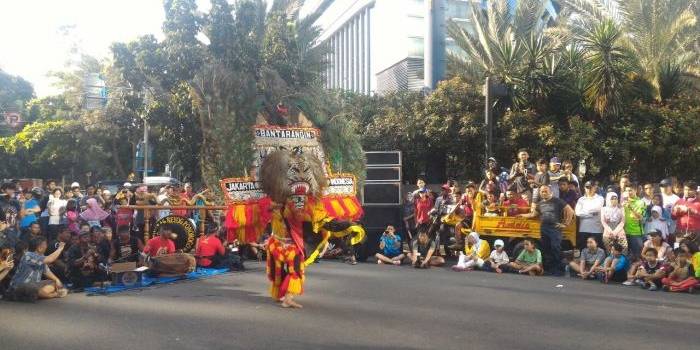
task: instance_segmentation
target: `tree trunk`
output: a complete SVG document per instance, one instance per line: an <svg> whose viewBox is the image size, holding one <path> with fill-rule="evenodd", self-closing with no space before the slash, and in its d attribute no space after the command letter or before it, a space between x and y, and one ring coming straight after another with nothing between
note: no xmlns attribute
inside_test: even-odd
<svg viewBox="0 0 700 350"><path fill-rule="evenodd" d="M122 179L126 178L126 174L125 170L120 161L119 156L119 151L116 137L111 139L112 155L113 161L118 173L119 178L123 178Z"/></svg>
<svg viewBox="0 0 700 350"><path fill-rule="evenodd" d="M439 184L446 183L446 178L447 158L445 150L432 150L426 153L425 163L426 165L426 182L430 184L434 184L439 183Z"/></svg>

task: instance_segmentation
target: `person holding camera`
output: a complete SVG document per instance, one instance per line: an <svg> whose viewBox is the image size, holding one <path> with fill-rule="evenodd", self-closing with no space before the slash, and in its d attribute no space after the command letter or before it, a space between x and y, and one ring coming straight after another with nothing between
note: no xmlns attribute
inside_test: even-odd
<svg viewBox="0 0 700 350"><path fill-rule="evenodd" d="M381 237L379 247L382 253L376 253L377 263L380 264L386 263L396 265L401 265L401 261L405 257L402 251L401 236L396 235L394 226L388 225Z"/></svg>
<svg viewBox="0 0 700 350"><path fill-rule="evenodd" d="M434 240L430 238L425 230L420 230L417 238L412 242L412 250L408 256L412 265L416 268L427 268L431 266L441 266L445 264L444 258L434 255L436 248L436 244Z"/></svg>
<svg viewBox="0 0 700 350"><path fill-rule="evenodd" d="M74 289L83 289L87 287L91 287L94 283L98 281L100 277L99 262L99 256L97 246L92 240L91 233L81 231L79 238L79 243L70 247L66 254L66 258L68 262L70 279Z"/></svg>

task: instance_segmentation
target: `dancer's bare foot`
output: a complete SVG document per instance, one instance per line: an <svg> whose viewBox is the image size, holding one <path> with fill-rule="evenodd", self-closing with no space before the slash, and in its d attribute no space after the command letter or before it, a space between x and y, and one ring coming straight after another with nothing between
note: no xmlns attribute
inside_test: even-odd
<svg viewBox="0 0 700 350"><path fill-rule="evenodd" d="M290 296L288 296L283 299L281 306L284 308L298 308L300 309L304 307L300 304L294 301L292 297Z"/></svg>

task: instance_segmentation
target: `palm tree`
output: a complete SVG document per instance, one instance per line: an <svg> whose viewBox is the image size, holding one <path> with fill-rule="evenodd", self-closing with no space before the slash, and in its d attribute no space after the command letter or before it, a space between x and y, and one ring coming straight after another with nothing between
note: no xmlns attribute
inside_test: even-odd
<svg viewBox="0 0 700 350"><path fill-rule="evenodd" d="M629 0L612 2L608 0L564 0L564 6L579 15L575 25L585 31L591 22L599 25L611 21L620 31L617 45L623 46L630 54L629 58L636 63L635 73L629 78L644 80L649 87L651 96L659 102L663 102L684 90L690 81L697 83L700 79L700 51L697 46L700 41L700 30L697 23L697 14L700 3L696 0Z"/></svg>
<svg viewBox="0 0 700 350"><path fill-rule="evenodd" d="M474 26L465 28L456 22L448 23L448 33L458 47L463 51L464 55L448 54L448 63L451 72L462 75L473 81L480 81L487 76L495 77L509 88L511 97L515 105L531 103L545 95L551 86L549 72L546 68L548 58L559 50L564 41L561 32L547 26L554 20L546 10L547 0L521 0L513 7L512 2L506 0L488 1L485 8L472 1L471 20Z"/></svg>

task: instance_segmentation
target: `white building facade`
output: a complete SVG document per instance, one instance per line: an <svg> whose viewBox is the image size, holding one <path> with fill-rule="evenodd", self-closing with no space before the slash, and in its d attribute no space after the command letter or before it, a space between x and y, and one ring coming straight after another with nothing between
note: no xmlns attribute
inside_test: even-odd
<svg viewBox="0 0 700 350"><path fill-rule="evenodd" d="M341 89L364 94L385 93L398 90L420 90L425 87L432 88L435 82L443 78L446 62L446 53L459 51L446 34L446 22L452 19L469 30L471 23L472 2L482 3L482 0L307 0L300 14L304 16L314 11L320 6L328 6L315 24L321 28L320 45L326 45L328 65L325 74L325 86L330 89ZM424 62L428 62L433 68L425 79Z"/></svg>

